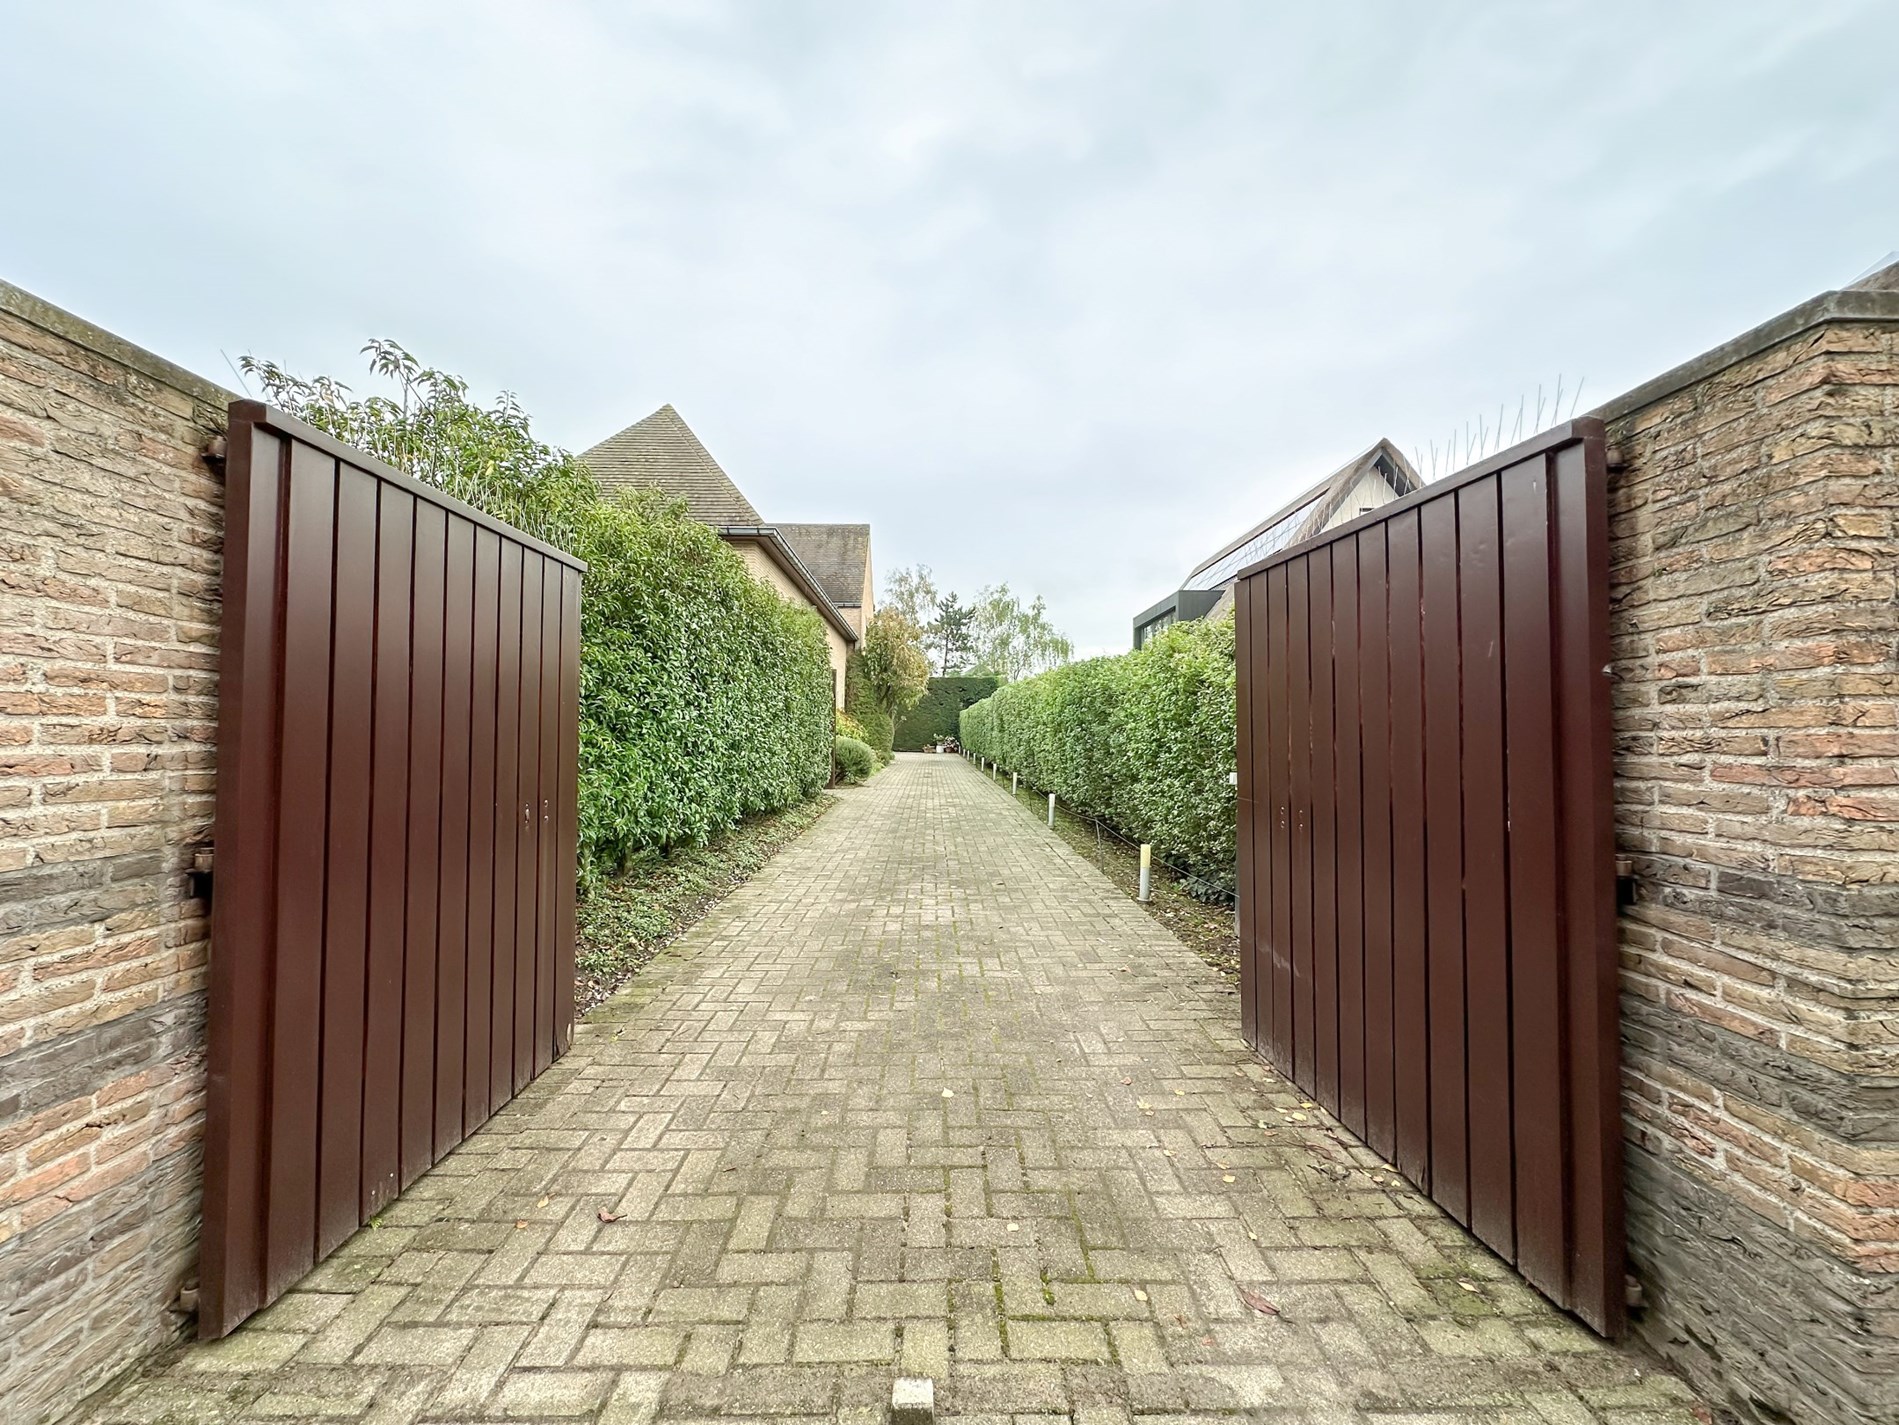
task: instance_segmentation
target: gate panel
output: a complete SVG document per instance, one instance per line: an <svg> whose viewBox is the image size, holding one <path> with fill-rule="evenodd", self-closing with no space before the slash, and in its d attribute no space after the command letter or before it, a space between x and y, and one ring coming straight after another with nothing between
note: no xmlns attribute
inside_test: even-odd
<svg viewBox="0 0 1899 1425"><path fill-rule="evenodd" d="M234 403L228 441L220 737L200 1335L219 1337L285 1290L546 1066L571 1041L580 569L578 562L255 402Z"/></svg>
<svg viewBox="0 0 1899 1425"><path fill-rule="evenodd" d="M1241 732L1242 955L1255 1008L1242 1022L1250 1042L1552 1298L1607 1334L1621 1329L1623 1272L1607 622L1607 525L1600 423L1577 421L1243 571L1236 594Z"/></svg>

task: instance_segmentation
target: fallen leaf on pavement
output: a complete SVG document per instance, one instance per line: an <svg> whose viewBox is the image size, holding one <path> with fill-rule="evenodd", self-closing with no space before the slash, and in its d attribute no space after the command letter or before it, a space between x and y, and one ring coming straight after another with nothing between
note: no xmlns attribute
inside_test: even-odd
<svg viewBox="0 0 1899 1425"><path fill-rule="evenodd" d="M1253 1310L1265 1315L1278 1316L1280 1312L1278 1306L1254 1289L1242 1286L1238 1291L1243 1302Z"/></svg>
<svg viewBox="0 0 1899 1425"><path fill-rule="evenodd" d="M612 1223L621 1220L621 1215L603 1208L598 1211L597 1216L598 1220L603 1223Z"/></svg>

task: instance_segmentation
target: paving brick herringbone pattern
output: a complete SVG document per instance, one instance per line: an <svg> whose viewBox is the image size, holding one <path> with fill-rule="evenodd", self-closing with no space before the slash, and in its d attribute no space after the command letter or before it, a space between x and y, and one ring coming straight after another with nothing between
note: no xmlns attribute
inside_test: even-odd
<svg viewBox="0 0 1899 1425"><path fill-rule="evenodd" d="M1568 1321L1245 1050L1230 987L975 769L956 757L903 756L717 909L583 1026L566 1058L291 1293L223 1343L191 1348L98 1407L95 1422L598 1420L603 1425L732 1417L877 1420L897 1373L934 1377L940 1417L962 1421L1533 1421L1556 1425L1693 1425L1687 1390Z"/></svg>

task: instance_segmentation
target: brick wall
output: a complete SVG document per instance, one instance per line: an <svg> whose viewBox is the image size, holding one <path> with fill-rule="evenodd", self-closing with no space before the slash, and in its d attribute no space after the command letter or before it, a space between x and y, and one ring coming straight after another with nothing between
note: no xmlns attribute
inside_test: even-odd
<svg viewBox="0 0 1899 1425"><path fill-rule="evenodd" d="M1630 1251L1646 1300L1635 1329L1719 1402L1749 1421L1862 1422L1899 1420L1899 598L1899 291L1830 293L1604 408L1611 451L1620 850L1632 859L1639 897L1622 919Z"/></svg>
<svg viewBox="0 0 1899 1425"><path fill-rule="evenodd" d="M221 488L198 454L224 420L225 392L0 283L0 1399L6 1421L29 1425L62 1412L185 1326L169 1306L194 1268L198 1208L206 906L193 896L189 868L211 822Z"/></svg>

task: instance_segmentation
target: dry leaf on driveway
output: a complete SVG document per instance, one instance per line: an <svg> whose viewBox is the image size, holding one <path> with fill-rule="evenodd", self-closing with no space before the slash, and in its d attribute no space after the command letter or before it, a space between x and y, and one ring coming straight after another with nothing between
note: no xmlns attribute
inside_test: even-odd
<svg viewBox="0 0 1899 1425"><path fill-rule="evenodd" d="M1265 1315L1277 1316L1281 1314L1279 1308L1262 1294L1254 1289L1242 1286L1238 1291L1243 1302L1253 1310Z"/></svg>

